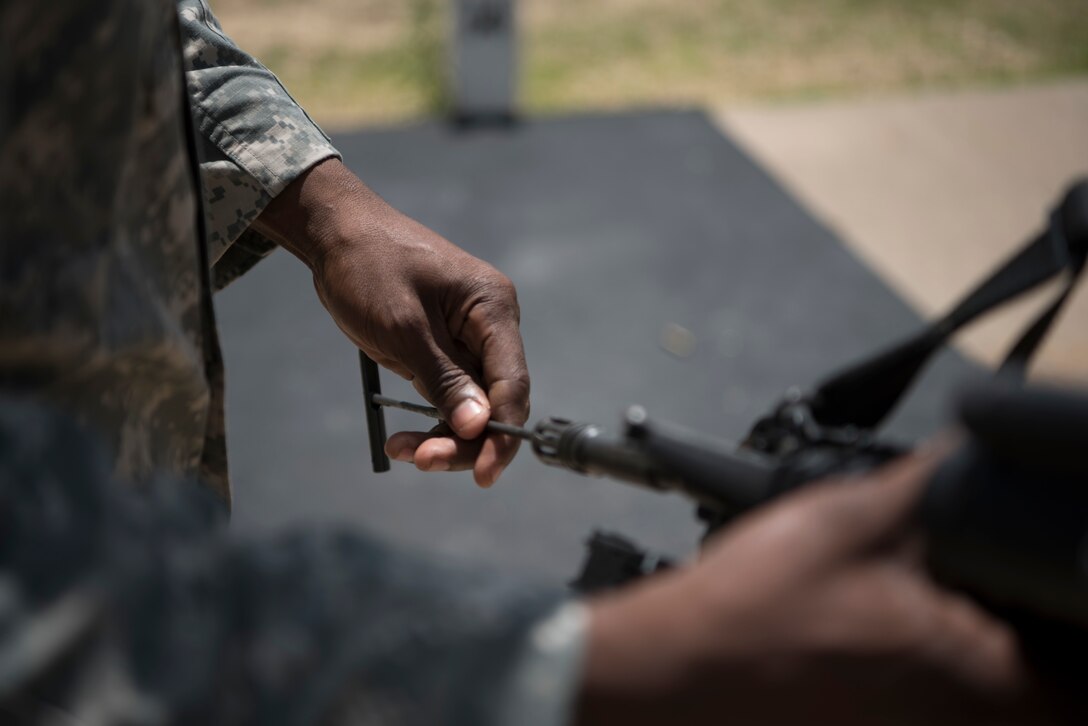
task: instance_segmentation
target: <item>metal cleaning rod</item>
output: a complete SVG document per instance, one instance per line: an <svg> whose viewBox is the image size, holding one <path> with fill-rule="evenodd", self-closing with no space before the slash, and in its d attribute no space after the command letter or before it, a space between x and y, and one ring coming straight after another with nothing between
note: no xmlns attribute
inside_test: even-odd
<svg viewBox="0 0 1088 726"><path fill-rule="evenodd" d="M446 421L436 408L395 399L379 394L372 394L371 399L372 403L379 406L396 408L423 415L441 421ZM516 437L525 440L531 440L533 435L529 430L489 419L486 425L486 429L493 432Z"/></svg>

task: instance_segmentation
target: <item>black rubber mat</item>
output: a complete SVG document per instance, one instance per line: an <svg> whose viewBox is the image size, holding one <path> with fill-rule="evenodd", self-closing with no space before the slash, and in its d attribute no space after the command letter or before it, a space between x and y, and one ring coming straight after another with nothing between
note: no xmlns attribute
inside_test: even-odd
<svg viewBox="0 0 1088 726"><path fill-rule="evenodd" d="M914 313L700 112L667 111L538 120L511 129L459 132L437 124L341 135L335 139L349 166L393 204L504 271L519 288L523 331L533 383L533 419L552 414L613 425L627 403L643 403L652 414L734 439L789 386L811 383L840 364L910 330L920 322ZM282 251L219 295L217 303L228 367L228 419L237 529L251 532L314 520L352 523L418 549L486 562L559 581L575 574L583 540L595 526L616 530L675 555L691 550L700 534L686 501L545 468L524 448L504 478L490 491L476 490L468 474L422 474L402 463L383 476L370 473L356 355L315 299L308 271ZM972 368L953 355L944 355L891 425L899 436L924 435L944 420L946 395ZM390 429L428 427L427 420L390 411ZM390 373L382 381L394 395L415 398L414 392Z"/></svg>

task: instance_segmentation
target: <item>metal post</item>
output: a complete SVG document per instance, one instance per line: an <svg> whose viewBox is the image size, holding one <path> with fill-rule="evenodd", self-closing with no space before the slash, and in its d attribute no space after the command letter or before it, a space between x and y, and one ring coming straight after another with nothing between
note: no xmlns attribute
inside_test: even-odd
<svg viewBox="0 0 1088 726"><path fill-rule="evenodd" d="M515 0L455 0L453 17L452 62L451 82L453 120L463 124L504 124L512 122L516 118L517 59Z"/></svg>

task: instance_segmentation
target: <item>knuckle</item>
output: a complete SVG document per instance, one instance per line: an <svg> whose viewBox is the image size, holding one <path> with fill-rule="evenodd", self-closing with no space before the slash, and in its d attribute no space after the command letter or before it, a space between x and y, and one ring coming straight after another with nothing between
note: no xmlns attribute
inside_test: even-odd
<svg viewBox="0 0 1088 726"><path fill-rule="evenodd" d="M500 281L498 286L499 300L515 319L520 319L520 307L516 288L510 279L500 273Z"/></svg>
<svg viewBox="0 0 1088 726"><path fill-rule="evenodd" d="M504 407L508 406L519 413L524 413L527 418L529 412L530 384L527 376L515 375L514 377L508 378L496 383L492 388L492 398L503 401Z"/></svg>
<svg viewBox="0 0 1088 726"><path fill-rule="evenodd" d="M481 277L475 290L477 302L481 303L490 311L500 311L505 312L518 307L516 288L511 280L504 274L493 268L489 268L489 273Z"/></svg>
<svg viewBox="0 0 1088 726"><path fill-rule="evenodd" d="M434 403L441 404L465 385L465 373L450 365L436 365L422 377L422 382L427 391L435 398Z"/></svg>
<svg viewBox="0 0 1088 726"><path fill-rule="evenodd" d="M512 281L503 273L495 271L494 278L492 283L496 292L500 297L516 303L517 294L516 289Z"/></svg>
<svg viewBox="0 0 1088 726"><path fill-rule="evenodd" d="M508 384L510 387L514 400L524 400L526 403L526 408L528 408L528 402L531 391L531 385L527 370L523 367L519 367L516 373L510 377Z"/></svg>
<svg viewBox="0 0 1088 726"><path fill-rule="evenodd" d="M521 316L520 305L517 296L516 290L512 292L511 302L511 311L514 319L517 324L520 324Z"/></svg>
<svg viewBox="0 0 1088 726"><path fill-rule="evenodd" d="M497 420L518 425L522 425L530 416L529 384L527 378L516 377L510 378L504 378L490 382L487 393L492 409L492 414Z"/></svg>

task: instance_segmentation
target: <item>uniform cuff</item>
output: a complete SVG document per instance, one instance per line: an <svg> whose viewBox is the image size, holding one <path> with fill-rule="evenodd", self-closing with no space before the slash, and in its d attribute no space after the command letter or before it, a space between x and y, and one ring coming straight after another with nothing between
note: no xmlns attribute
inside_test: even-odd
<svg viewBox="0 0 1088 726"><path fill-rule="evenodd" d="M497 723L525 726L561 726L570 722L582 671L589 615L586 606L577 601L569 601L562 604L529 631L526 647L516 665L499 707Z"/></svg>

